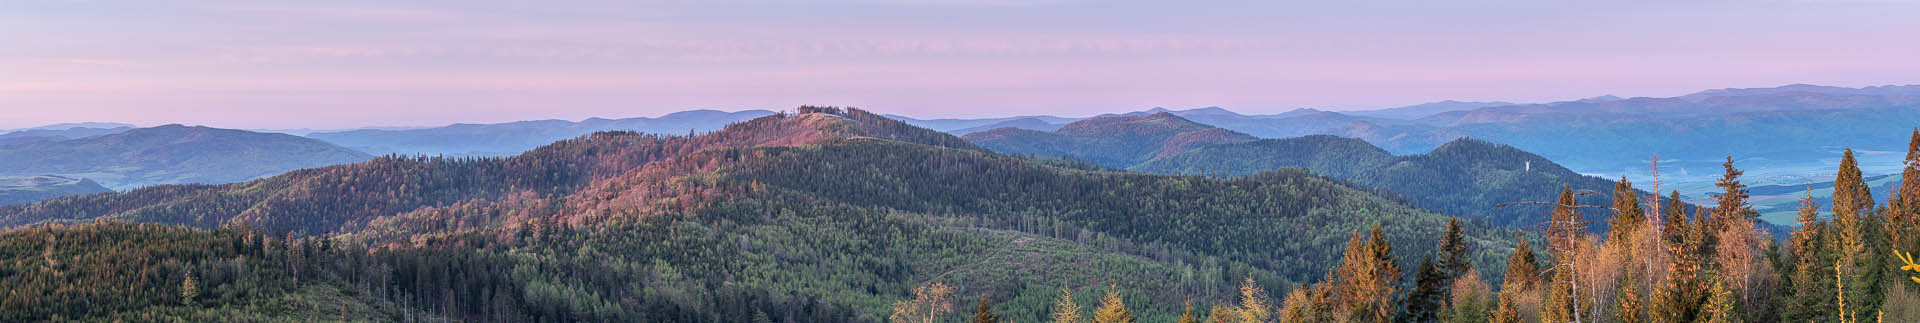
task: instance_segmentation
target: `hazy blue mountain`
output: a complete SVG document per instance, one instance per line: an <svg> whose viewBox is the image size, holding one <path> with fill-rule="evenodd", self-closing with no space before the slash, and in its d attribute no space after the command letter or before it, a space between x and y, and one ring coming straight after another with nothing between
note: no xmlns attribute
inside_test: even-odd
<svg viewBox="0 0 1920 323"><path fill-rule="evenodd" d="M112 129L113 128L132 128L137 126L133 124L105 122L81 122L77 123L59 123L28 128L16 129L8 129L0 130L0 133L31 130L65 130L77 128Z"/></svg>
<svg viewBox="0 0 1920 323"><path fill-rule="evenodd" d="M1370 128L1347 129L1332 134L1362 138L1399 154L1426 150L1460 137L1474 137L1513 145L1554 159L1577 169L1610 170L1645 167L1646 158L1655 154L1677 161L1691 160L1715 163L1729 155L1756 163L1748 168L1786 167L1797 164L1816 163L1837 157L1838 148L1845 146L1872 151L1903 151L1907 135L1920 121L1920 96L1891 96L1825 93L1802 91L1760 91L1747 95L1726 94L1672 98L1637 98L1600 102L1572 102L1494 107L1440 114L1421 119L1429 125L1380 125Z"/></svg>
<svg viewBox="0 0 1920 323"><path fill-rule="evenodd" d="M70 195L80 195L113 192L93 181L87 179L48 175L40 176L0 176L0 205L30 203Z"/></svg>
<svg viewBox="0 0 1920 323"><path fill-rule="evenodd" d="M85 138L0 145L0 176L19 176L52 175L90 179L110 188L125 189L151 185L185 183L229 183L278 174L291 170L355 162L370 159L369 155L316 140L289 135L176 125L165 125Z"/></svg>
<svg viewBox="0 0 1920 323"><path fill-rule="evenodd" d="M966 119L961 118L919 119L911 117L893 114L886 114L885 117L902 121L915 126L952 134L959 135L1002 127L993 125L1004 123L1015 122L1004 126L1020 127L1024 125L1032 126L1037 124L1032 121L1018 121L1024 119L1031 119L1040 123L1062 125L1085 118L1074 118L1045 115L983 118Z"/></svg>
<svg viewBox="0 0 1920 323"><path fill-rule="evenodd" d="M1498 207L1502 202L1549 201L1556 197L1562 187L1604 193L1600 196L1585 197L1594 204L1605 204L1614 188L1612 180L1579 174L1543 157L1510 146L1470 139L1455 140L1424 154L1397 156L1361 140L1324 135L1302 137L1260 140L1200 147L1179 154L1157 158L1128 168L1133 171L1169 174L1212 174L1241 176L1283 168L1304 168L1325 176L1346 180L1362 186L1389 190L1406 197L1413 205L1451 215L1486 219L1491 223L1514 226L1529 226L1545 220L1548 214L1544 208L1522 205ZM1600 212L1589 212L1589 218L1602 218Z"/></svg>
<svg viewBox="0 0 1920 323"><path fill-rule="evenodd" d="M1165 111L1142 115L1107 116L1086 119L1067 124L1052 132L1015 128L1001 128L969 134L962 138L994 151L1010 154L1076 159L1111 168L1124 168L1155 157L1172 155L1196 147L1213 144L1255 140L1255 137L1191 121Z"/></svg>
<svg viewBox="0 0 1920 323"><path fill-rule="evenodd" d="M1485 102L1472 102L1448 100L1401 107L1372 110L1348 111L1342 113L1356 116L1411 120L1439 113L1469 110L1487 107L1513 105L1514 103L1497 101Z"/></svg>
<svg viewBox="0 0 1920 323"><path fill-rule="evenodd" d="M951 134L962 135L1001 128L1013 128L1042 131L1052 131L1057 130L1066 124L1064 123L1054 123L1038 118L1027 117L1003 121L998 122L982 126L944 131Z"/></svg>
<svg viewBox="0 0 1920 323"><path fill-rule="evenodd" d="M457 124L441 127L400 130L369 129L348 131L311 133L306 136L377 155L396 154L406 155L499 156L516 155L536 147L560 140L572 138L596 132L620 130L680 135L717 130L727 125L775 113L767 110L750 110L734 112L711 110L694 110L673 113L654 118L636 118L612 119L592 118L576 122L561 120L543 120L488 124Z"/></svg>
<svg viewBox="0 0 1920 323"><path fill-rule="evenodd" d="M129 126L118 126L106 128L81 126L81 123L71 127L40 127L14 131L0 134L0 144L12 144L47 141L55 141L118 133L133 129ZM85 125L100 125L91 123Z"/></svg>

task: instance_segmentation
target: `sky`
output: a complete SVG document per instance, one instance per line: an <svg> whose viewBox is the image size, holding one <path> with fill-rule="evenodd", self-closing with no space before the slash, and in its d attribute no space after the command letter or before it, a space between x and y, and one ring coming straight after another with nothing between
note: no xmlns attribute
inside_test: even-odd
<svg viewBox="0 0 1920 323"><path fill-rule="evenodd" d="M1218 106L1244 113L1271 113L1306 107L1334 110L1380 108L1451 99L1545 102L1604 95L1665 97L1714 88L1765 87L1802 83L1853 87L1920 82L1920 0L1668 1L1077 1L1073 0L569 1L0 1L0 130L61 122L183 123L233 128L331 128L652 116L688 109L787 109L804 104L849 106L924 118L1045 114L1076 116L1143 109Z"/></svg>

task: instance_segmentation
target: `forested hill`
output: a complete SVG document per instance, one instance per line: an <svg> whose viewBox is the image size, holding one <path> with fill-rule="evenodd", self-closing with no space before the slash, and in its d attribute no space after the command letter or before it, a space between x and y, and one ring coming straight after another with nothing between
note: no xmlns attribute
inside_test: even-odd
<svg viewBox="0 0 1920 323"><path fill-rule="evenodd" d="M100 239L99 230L163 230L108 223L32 229L46 234L0 235L5 263L22 266L5 287L95 291L98 308L193 317L241 303L226 295L193 304L203 291L306 298L345 288L358 315L440 315L459 320L522 321L876 321L886 316L889 303L912 295L912 287L935 281L953 285L958 295L988 295L999 313L1023 321L1042 321L1062 286L1090 296L1108 288L1142 302L1133 311L1145 321L1171 321L1189 299L1199 306L1235 297L1240 281L1250 277L1265 290L1284 291L1297 283L1320 280L1347 242L1376 224L1393 257L1411 260L1433 252L1450 220L1304 171L1286 170L1230 179L1143 174L1059 167L1024 158L988 152L958 138L853 109L802 107L794 114L775 114L691 137L602 133L556 143L515 157L466 159L386 157L363 163L305 170L251 182L223 185L172 185L0 208L3 225L100 220L165 223L217 229L169 234L228 246L162 263L129 262L151 278L139 284L103 284L63 273L75 270L36 251ZM6 320L126 317L93 310L49 306L75 298L40 294L5 298L0 312L24 314ZM1469 221L1464 226L1473 264L1495 274L1513 244L1512 232ZM182 251L162 248L124 256L145 259Z"/></svg>
<svg viewBox="0 0 1920 323"><path fill-rule="evenodd" d="M966 139L994 151L1011 154L1076 159L1111 168L1120 169L1157 157L1173 155L1195 147L1213 144L1242 142L1258 139L1248 135L1190 121L1167 112L1157 112L1150 114L1091 118L1070 123L1053 132L1008 127L967 134Z"/></svg>
<svg viewBox="0 0 1920 323"><path fill-rule="evenodd" d="M1548 215L1537 205L1496 206L1508 202L1546 202L1562 187L1603 194L1583 198L1584 202L1606 204L1614 185L1611 180L1581 175L1544 158L1509 146L1470 139L1456 139L1426 154L1397 156L1364 140L1326 135L1273 139L1261 139L1198 123L1164 112L1150 114L1098 117L1077 121L1053 132L1006 128L971 134L963 137L995 152L1082 160L1106 167L1148 173L1217 176L1244 176L1284 168L1303 168L1320 175L1351 182L1370 189L1386 190L1410 200L1416 206L1450 215L1482 219L1498 225L1526 227L1542 222ZM1608 215L1606 210L1589 210L1596 218Z"/></svg>
<svg viewBox="0 0 1920 323"><path fill-rule="evenodd" d="M1521 205L1495 207L1501 203L1528 201L1551 201L1562 187L1603 193L1586 203L1606 204L1615 185L1611 180L1578 174L1542 157L1508 146L1471 139L1457 139L1426 154L1395 156L1362 140L1321 135L1209 146L1168 157L1159 158L1128 168L1135 171L1174 174L1223 174L1239 176L1286 167L1298 167L1365 186L1387 189L1405 196L1418 206L1447 214L1486 219L1495 225L1530 226L1544 221L1548 215L1537 206ZM1603 218L1609 214L1596 208L1589 217Z"/></svg>

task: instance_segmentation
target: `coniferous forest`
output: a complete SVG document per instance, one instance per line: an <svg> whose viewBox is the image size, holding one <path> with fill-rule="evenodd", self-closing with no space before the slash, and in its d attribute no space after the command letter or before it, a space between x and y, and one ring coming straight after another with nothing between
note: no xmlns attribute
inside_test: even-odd
<svg viewBox="0 0 1920 323"><path fill-rule="evenodd" d="M1562 187L1554 200L1512 202L1546 219L1528 227L1430 211L1403 197L1296 168L1281 168L1232 177L1124 172L1085 162L994 153L962 139L857 109L808 106L707 132L679 135L603 132L561 141L512 157L391 156L222 185L165 185L0 207L0 321L779 322L1920 322L1920 267L1907 252L1920 251L1920 187L1902 186L1876 201L1850 148L1840 157L1831 207L1804 195L1797 226L1784 236L1770 233L1753 210L1740 166L1727 157L1718 182L1708 201L1683 201L1677 191L1641 193L1646 183L1614 182L1609 192ZM1920 181L1920 131L1915 131L1906 154L1905 183Z"/></svg>

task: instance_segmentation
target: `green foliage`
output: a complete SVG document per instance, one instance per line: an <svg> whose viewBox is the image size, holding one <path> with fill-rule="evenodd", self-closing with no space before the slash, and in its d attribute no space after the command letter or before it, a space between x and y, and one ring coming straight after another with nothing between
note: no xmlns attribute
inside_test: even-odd
<svg viewBox="0 0 1920 323"><path fill-rule="evenodd" d="M1492 207L1498 204L1523 201L1547 201L1554 198L1555 188L1569 187L1586 191L1605 191L1615 186L1607 179L1579 174L1537 155L1509 146L1465 138L1450 142L1426 154L1395 156L1360 139L1316 135L1295 138L1273 139L1203 147L1180 154L1156 159L1127 168L1134 171L1174 174L1222 174L1240 176L1281 168L1307 168L1318 174L1351 182L1357 186L1383 189L1407 198L1413 205L1445 214L1468 217L1500 226L1525 227L1545 222L1548 218L1535 207Z"/></svg>

